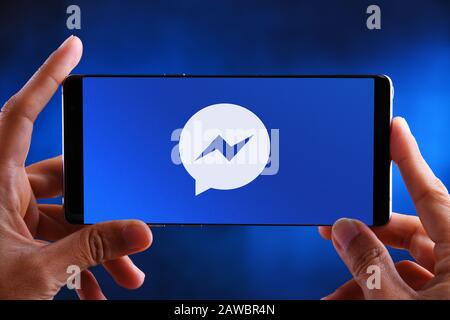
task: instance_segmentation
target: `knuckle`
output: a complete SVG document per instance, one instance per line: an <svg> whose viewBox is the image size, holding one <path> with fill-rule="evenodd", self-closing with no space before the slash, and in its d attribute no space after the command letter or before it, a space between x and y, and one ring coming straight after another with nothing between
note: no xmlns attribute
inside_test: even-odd
<svg viewBox="0 0 450 320"><path fill-rule="evenodd" d="M436 197L440 198L441 197L445 199L446 197L448 200L449 195L448 191L444 183L440 179L436 177L435 179L436 179L434 183L436 187L435 189L435 193Z"/></svg>
<svg viewBox="0 0 450 320"><path fill-rule="evenodd" d="M4 120L12 118L15 120L25 120L32 123L33 121L30 115L25 111L20 111L17 107L18 103L19 105L24 106L23 110L27 110L35 108L35 106L38 102L35 100L29 98L23 97L20 98L20 103L18 100L17 94L15 94L5 103L1 109L0 116L0 120L4 121Z"/></svg>
<svg viewBox="0 0 450 320"><path fill-rule="evenodd" d="M374 265L381 265L380 261L381 262L384 258L385 252L382 248L378 247L374 247L369 249L363 254L358 257L353 261L352 266L353 272L356 278L362 279L367 277L367 270L369 266Z"/></svg>
<svg viewBox="0 0 450 320"><path fill-rule="evenodd" d="M438 189L442 190L443 192L448 194L448 191L445 185L440 178L436 177L435 183Z"/></svg>
<svg viewBox="0 0 450 320"><path fill-rule="evenodd" d="M6 101L1 109L2 114L7 114L12 108L15 102L16 97L14 94L10 99Z"/></svg>
<svg viewBox="0 0 450 320"><path fill-rule="evenodd" d="M47 71L48 69L49 63L47 60L40 69L39 71L42 76L47 79L55 86L59 86L59 85L62 80L60 80L51 72Z"/></svg>
<svg viewBox="0 0 450 320"><path fill-rule="evenodd" d="M0 122L2 122L9 117L10 117L11 113L11 112L14 108L14 106L16 103L16 95L13 95L10 99L6 101L0 110Z"/></svg>
<svg viewBox="0 0 450 320"><path fill-rule="evenodd" d="M108 253L108 247L106 244L106 240L104 236L98 229L94 228L87 228L83 230L84 234L81 238L85 242L81 247L86 249L80 251L85 255L86 262L91 265L98 264L108 259L109 254Z"/></svg>
<svg viewBox="0 0 450 320"><path fill-rule="evenodd" d="M441 203L449 208L450 208L450 197L447 189L443 182L438 178L436 177L431 187L424 191L418 198L416 202L417 204L429 202L436 202Z"/></svg>

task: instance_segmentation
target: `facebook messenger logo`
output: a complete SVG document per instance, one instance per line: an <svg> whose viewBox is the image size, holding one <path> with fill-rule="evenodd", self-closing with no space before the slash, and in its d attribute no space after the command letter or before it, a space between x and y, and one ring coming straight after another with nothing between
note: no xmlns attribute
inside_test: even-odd
<svg viewBox="0 0 450 320"><path fill-rule="evenodd" d="M239 188L250 183L262 173L268 163L271 150L271 145L268 132L262 121L251 111L241 106L227 103L221 103L208 106L195 113L187 122L181 132L179 140L179 154L181 162L186 170L195 180L195 196L209 189L227 190Z"/></svg>

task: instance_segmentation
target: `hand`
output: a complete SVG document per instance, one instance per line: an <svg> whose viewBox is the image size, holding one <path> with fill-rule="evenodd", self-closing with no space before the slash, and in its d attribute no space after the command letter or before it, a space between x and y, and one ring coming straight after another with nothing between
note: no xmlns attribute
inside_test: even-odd
<svg viewBox="0 0 450 320"><path fill-rule="evenodd" d="M320 227L319 232L326 239L331 239L336 250L352 274L354 278L323 299L450 299L450 197L446 188L433 173L422 157L417 144L404 118L395 118L392 123L391 134L391 157L398 166L410 194L414 202L419 217L399 214L394 214L387 225L370 229L359 221L344 219L338 220L333 227ZM408 250L417 262L405 261L394 264L384 244L397 248ZM367 285L367 280L370 275L366 269L371 265L377 265L381 271L381 289L370 289Z"/></svg>
<svg viewBox="0 0 450 320"><path fill-rule="evenodd" d="M25 168L24 165L31 139L33 122L55 92L62 81L78 63L82 54L82 43L77 37L71 36L53 53L22 89L1 108L0 116L0 299L52 299L71 275L66 269L71 265L77 265L81 270L81 289L76 291L81 299L101 299L105 298L94 276L87 268L102 264L118 284L130 289L139 287L143 283L144 274L132 263L127 254L143 251L150 246L152 239L151 231L144 223L137 221L118 221L102 223L86 227L70 225L64 219L62 207L58 205L47 205L37 204L36 198L46 198L60 195L62 191L62 164L61 157L54 158L37 163Z"/></svg>

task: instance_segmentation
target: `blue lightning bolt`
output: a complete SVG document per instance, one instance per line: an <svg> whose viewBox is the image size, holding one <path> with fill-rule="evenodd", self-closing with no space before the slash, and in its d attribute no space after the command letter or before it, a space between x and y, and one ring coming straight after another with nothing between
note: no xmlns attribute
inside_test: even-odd
<svg viewBox="0 0 450 320"><path fill-rule="evenodd" d="M229 145L219 134L198 157L196 161L201 158L214 151L217 150L222 153L227 160L231 161L235 156L247 143L253 136L250 136L239 142L233 145Z"/></svg>

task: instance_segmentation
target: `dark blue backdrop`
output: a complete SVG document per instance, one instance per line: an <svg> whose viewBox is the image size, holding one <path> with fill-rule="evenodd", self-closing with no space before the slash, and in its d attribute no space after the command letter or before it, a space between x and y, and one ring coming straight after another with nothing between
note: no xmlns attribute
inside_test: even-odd
<svg viewBox="0 0 450 320"><path fill-rule="evenodd" d="M446 1L375 1L382 8L382 30L370 31L365 27L367 1L174 1L76 1L82 9L82 30L75 32L85 43L84 57L75 73L201 73L205 74L304 73L385 73L393 78L396 89L394 113L407 118L427 160L446 185L450 185L450 151L447 140L450 134L450 61L450 3ZM328 242L321 239L314 228L284 227L172 227L154 229L154 244L150 250L135 257L136 263L148 274L144 286L133 292L118 288L101 268L94 269L107 296L111 298L305 298L316 299L328 294L348 278L349 274ZM3 102L18 89L54 48L71 33L66 27L66 8L72 1L15 1L0 3L0 98ZM33 162L61 153L61 98L58 92L37 120L28 162ZM393 206L395 211L415 213L397 169L393 170ZM408 257L404 252L392 251L396 260ZM59 298L75 297L74 293L64 289Z"/></svg>

